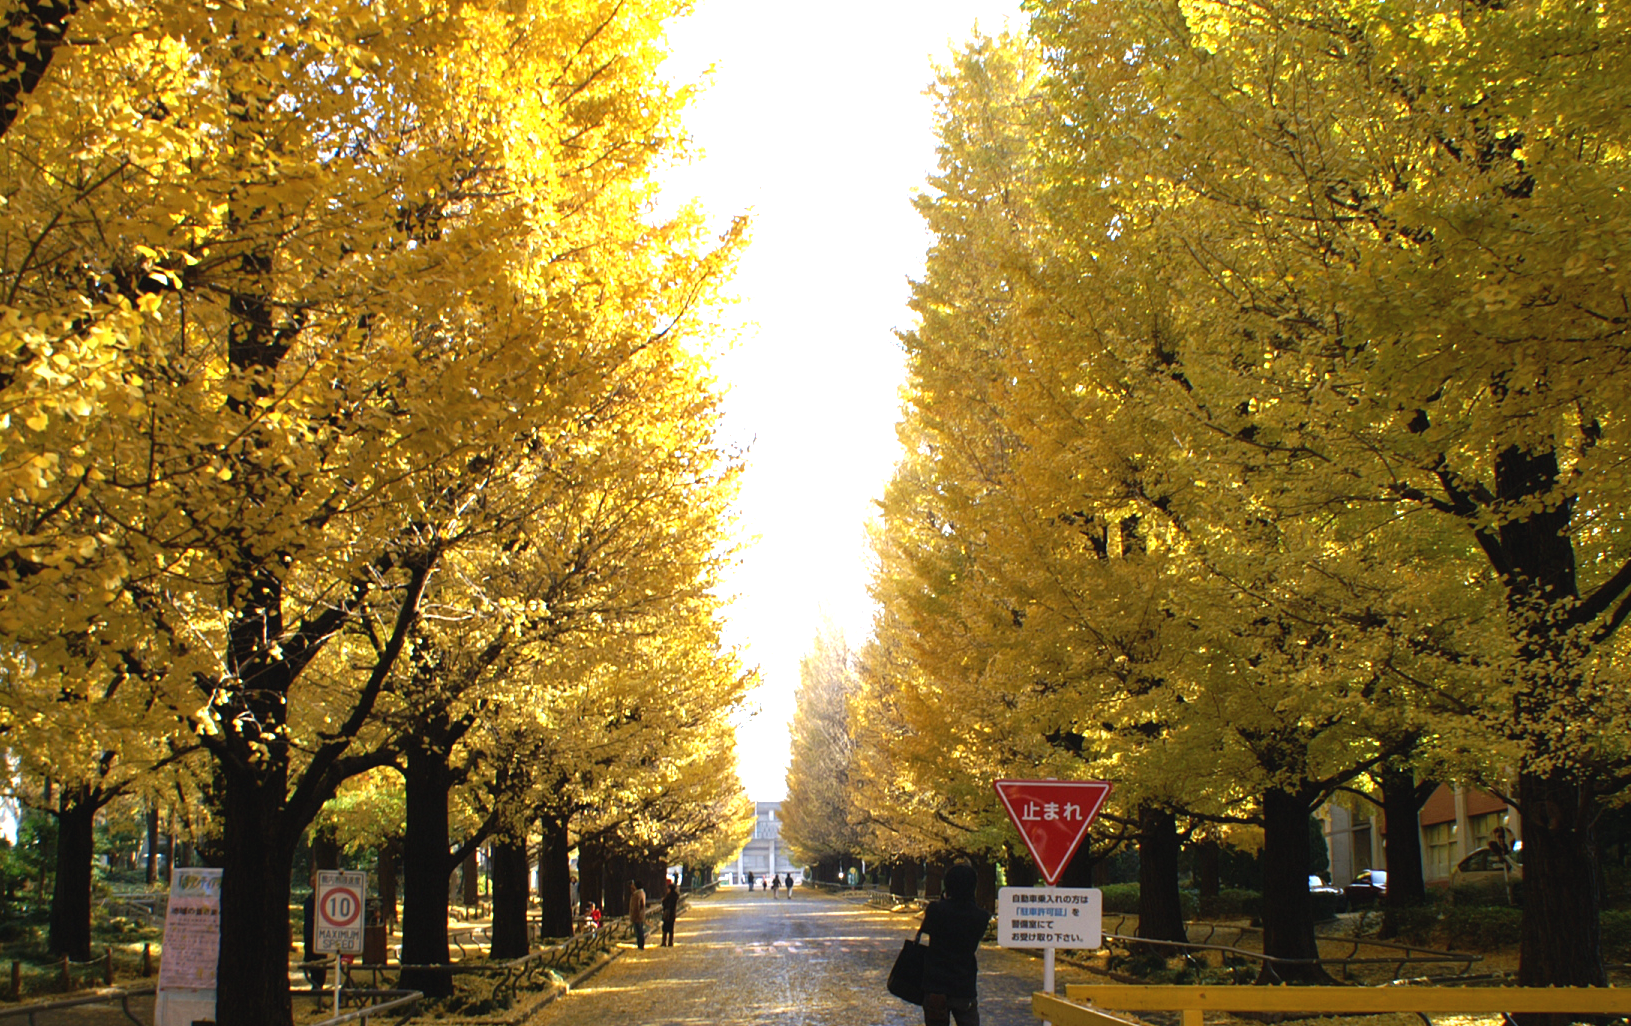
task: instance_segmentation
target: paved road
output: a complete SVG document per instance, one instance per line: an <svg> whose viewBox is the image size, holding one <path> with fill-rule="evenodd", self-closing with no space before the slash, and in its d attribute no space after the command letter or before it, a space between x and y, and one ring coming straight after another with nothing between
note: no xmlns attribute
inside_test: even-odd
<svg viewBox="0 0 1631 1026"><path fill-rule="evenodd" d="M657 948L655 929L645 951L630 948L584 985L545 1008L528 1026L875 1026L915 1026L922 1023L921 1010L889 996L883 984L900 946L920 921L917 914L893 913L809 888L799 888L791 900L736 888L693 902L678 923L675 948ZM982 1023L986 1026L1037 1026L1029 1004L1031 991L1041 988L1041 960L986 945L979 954ZM131 1026L114 1005L40 1015L40 1026ZM152 998L131 1001L141 1023L152 1023ZM1089 979L1085 973L1060 965L1060 983ZM297 1019L311 1015L310 997L296 993Z"/></svg>
<svg viewBox="0 0 1631 1026"><path fill-rule="evenodd" d="M675 947L628 951L583 986L544 1009L532 1026L702 1026L906 1026L923 1023L921 1010L888 995L883 984L901 943L917 925L917 915L896 914L802 887L791 900L736 888L693 903L677 925ZM1031 991L1041 988L1041 960L989 946L980 951L981 1018L984 1026L1037 1026L1029 1005Z"/></svg>

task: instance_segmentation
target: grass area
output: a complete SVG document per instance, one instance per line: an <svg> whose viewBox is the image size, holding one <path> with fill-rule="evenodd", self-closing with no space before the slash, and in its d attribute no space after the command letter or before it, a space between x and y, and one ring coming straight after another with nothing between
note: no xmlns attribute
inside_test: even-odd
<svg viewBox="0 0 1631 1026"><path fill-rule="evenodd" d="M121 915L92 921L92 963L70 963L69 974L74 990L104 985L105 958L111 953L115 985L140 980L145 966L143 946L151 945L153 961L151 968L155 973L163 929ZM23 1000L36 999L65 993L60 959L52 957L46 946L47 923L30 918L8 920L8 938L0 947L0 1000L10 999L12 962L18 963Z"/></svg>

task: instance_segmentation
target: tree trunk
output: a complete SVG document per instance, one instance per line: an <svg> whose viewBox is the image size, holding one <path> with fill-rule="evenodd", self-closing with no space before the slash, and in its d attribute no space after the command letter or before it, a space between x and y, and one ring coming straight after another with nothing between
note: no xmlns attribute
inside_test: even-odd
<svg viewBox="0 0 1631 1026"><path fill-rule="evenodd" d="M946 861L938 858L928 861L923 892L926 898L936 899L942 896L943 882L947 866Z"/></svg>
<svg viewBox="0 0 1631 1026"><path fill-rule="evenodd" d="M1036 887L1040 881L1040 875L1035 865L1028 856L1017 852L1011 852L1008 859L1006 877L1009 885L1017 887Z"/></svg>
<svg viewBox="0 0 1631 1026"><path fill-rule="evenodd" d="M382 922L389 927L397 924L398 877L397 864L403 841L398 837L390 837L383 842L377 854L377 864L378 886L382 910Z"/></svg>
<svg viewBox="0 0 1631 1026"><path fill-rule="evenodd" d="M1383 899L1384 911L1382 935L1385 939L1397 936L1399 928L1398 912L1403 909L1422 906L1426 900L1419 827L1419 816L1422 803L1413 768L1385 763L1380 773L1384 822L1384 849L1387 868L1387 890Z"/></svg>
<svg viewBox="0 0 1631 1026"><path fill-rule="evenodd" d="M1510 567L1504 575L1510 617L1519 627L1518 691L1514 701L1514 729L1536 752L1518 767L1525 871L1519 981L1524 986L1605 985L1600 932L1600 872L1593 831L1599 808L1595 794L1582 778L1604 768L1591 763L1592 755L1571 750L1553 767L1528 765L1528 759L1556 757L1556 721L1573 715L1579 699L1577 639L1569 636L1566 615L1579 599L1576 561L1569 532L1573 502L1548 501L1521 519L1502 520L1498 528L1499 546ZM1563 473L1556 450L1512 446L1496 457L1496 497L1506 502L1528 502L1551 497ZM1568 1016L1521 1016L1525 1024L1568 1020Z"/></svg>
<svg viewBox="0 0 1631 1026"><path fill-rule="evenodd" d="M628 856L622 852L610 852L605 857L604 864L603 909L606 915L614 918L626 915L628 911L629 883L631 876Z"/></svg>
<svg viewBox="0 0 1631 1026"><path fill-rule="evenodd" d="M605 911L605 873L604 852L598 842L582 842L579 847L579 895L582 906L581 911L586 910L591 903Z"/></svg>
<svg viewBox="0 0 1631 1026"><path fill-rule="evenodd" d="M1067 864L1062 869L1057 879L1057 887L1094 887L1094 868L1099 859L1091 850L1086 838L1076 850Z"/></svg>
<svg viewBox="0 0 1631 1026"><path fill-rule="evenodd" d="M334 871L340 869L340 846L331 825L324 824L311 831L311 863L314 870Z"/></svg>
<svg viewBox="0 0 1631 1026"><path fill-rule="evenodd" d="M500 837L493 840L490 851L490 872L493 906L490 958L497 960L523 957L529 950L527 919L529 891L529 862L525 843Z"/></svg>
<svg viewBox="0 0 1631 1026"><path fill-rule="evenodd" d="M462 889L461 898L462 904L467 908L477 907L480 903L479 870L478 850L472 850L462 864L461 879Z"/></svg>
<svg viewBox="0 0 1631 1026"><path fill-rule="evenodd" d="M146 843L145 882L150 886L154 885L158 878L159 848L159 815L156 807L150 807L146 813Z"/></svg>
<svg viewBox="0 0 1631 1026"><path fill-rule="evenodd" d="M666 859L661 857L652 857L640 861L634 874L647 894L648 902L654 904L659 903L665 891L668 878L668 864Z"/></svg>
<svg viewBox="0 0 1631 1026"><path fill-rule="evenodd" d="M1593 829L1597 810L1594 796L1568 779L1563 771L1551 774L1521 773L1519 779L1524 871L1519 980L1521 986L1606 986L1606 978L1601 947L1599 873ZM1535 1017L1523 1022L1570 1021L1571 1016Z"/></svg>
<svg viewBox="0 0 1631 1026"><path fill-rule="evenodd" d="M1174 813L1146 803L1139 808L1140 824L1139 848L1140 868L1139 922L1136 935L1141 938L1183 942L1188 940L1182 910L1181 896L1178 883L1178 857L1181 848Z"/></svg>
<svg viewBox="0 0 1631 1026"><path fill-rule="evenodd" d="M448 800L452 779L442 754L419 746L409 748L404 776L405 816L401 961L405 966L449 965L448 928L450 866ZM403 970L399 987L423 991L427 996L444 997L452 992L450 973Z"/></svg>
<svg viewBox="0 0 1631 1026"><path fill-rule="evenodd" d="M1221 845L1215 840L1207 839L1194 846L1195 868L1195 879L1199 898L1217 898L1221 889Z"/></svg>
<svg viewBox="0 0 1631 1026"><path fill-rule="evenodd" d="M571 935L575 913L582 910L572 909L570 853L568 826L564 819L558 820L551 814L541 816L543 839L539 859L539 893L542 919L540 929L541 937L565 937ZM587 900L599 901L599 897L587 899L588 890L582 885L587 865L580 856L580 895Z"/></svg>
<svg viewBox="0 0 1631 1026"><path fill-rule="evenodd" d="M1308 881L1311 860L1308 804L1298 796L1281 790L1269 790L1263 797L1264 827L1263 867L1264 879L1262 922L1265 954L1282 959L1311 959L1319 957L1314 929L1313 903ZM1317 965L1277 965L1265 962L1260 982L1330 982L1326 973Z"/></svg>
<svg viewBox="0 0 1631 1026"><path fill-rule="evenodd" d="M90 960L92 866L94 858L94 819L99 805L89 787L80 785L75 787L64 786L60 791L55 864L55 878L49 917L49 948L52 954L83 962Z"/></svg>
<svg viewBox="0 0 1631 1026"><path fill-rule="evenodd" d="M244 769L220 759L215 764L223 782L221 814L222 845L221 938L217 977L216 1021L223 1026L288 1026L293 1021L289 990L290 884L296 841L306 825L289 826L283 806L287 781L287 764L275 757Z"/></svg>
<svg viewBox="0 0 1631 1026"><path fill-rule="evenodd" d="M996 911L998 890L997 885L996 864L983 857L975 861L977 881L976 890L976 902L983 908L992 913Z"/></svg>

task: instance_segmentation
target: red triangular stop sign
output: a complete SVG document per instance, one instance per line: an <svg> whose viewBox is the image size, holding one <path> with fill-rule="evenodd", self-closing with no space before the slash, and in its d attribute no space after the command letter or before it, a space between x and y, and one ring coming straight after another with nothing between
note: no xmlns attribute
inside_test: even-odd
<svg viewBox="0 0 1631 1026"><path fill-rule="evenodd" d="M1104 781L1017 780L995 780L994 786L1047 883L1053 886L1085 837L1088 829L1112 790L1112 783Z"/></svg>

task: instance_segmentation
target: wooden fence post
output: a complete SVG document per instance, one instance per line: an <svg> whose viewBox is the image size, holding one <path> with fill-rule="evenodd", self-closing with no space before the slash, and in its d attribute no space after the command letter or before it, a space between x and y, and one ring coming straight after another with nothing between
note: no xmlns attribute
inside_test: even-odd
<svg viewBox="0 0 1631 1026"><path fill-rule="evenodd" d="M11 999L19 1002L22 998L21 988L22 984L21 977L21 965L20 960L14 959L11 964Z"/></svg>
<svg viewBox="0 0 1631 1026"><path fill-rule="evenodd" d="M151 946L150 942L143 945L143 949L141 975L145 978L151 976L153 972L152 963Z"/></svg>
<svg viewBox="0 0 1631 1026"><path fill-rule="evenodd" d="M105 947L105 960L103 978L104 986L111 986L114 979L114 967L111 946Z"/></svg>
<svg viewBox="0 0 1631 1026"><path fill-rule="evenodd" d="M70 993L73 988L73 983L70 968L70 961L68 956L64 955L61 960L60 965L60 977L62 988L65 993Z"/></svg>

